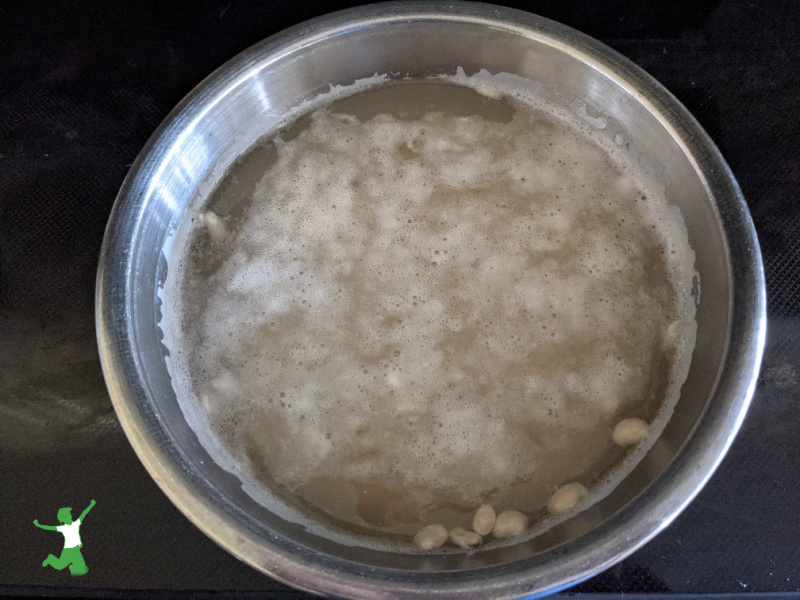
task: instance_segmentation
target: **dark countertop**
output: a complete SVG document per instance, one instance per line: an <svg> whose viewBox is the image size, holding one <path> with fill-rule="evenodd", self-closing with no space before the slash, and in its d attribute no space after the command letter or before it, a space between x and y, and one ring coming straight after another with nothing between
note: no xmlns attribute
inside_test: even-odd
<svg viewBox="0 0 800 600"><path fill-rule="evenodd" d="M303 597L251 569L216 546L177 511L145 472L121 431L105 389L96 348L93 314L94 276L105 223L125 173L156 126L195 84L235 54L292 24L359 2L220 2L193 3L13 2L0 3L0 524L0 596L139 597L255 597ZM701 494L668 529L619 565L571 590L587 593L640 594L652 598L684 594L733 594L745 597L795 597L800 594L800 8L797 2L712 2L635 3L617 1L554 3L531 1L505 3L560 21L607 43L655 76L687 106L717 143L737 177L750 206L764 254L769 302L768 346L753 407L727 458ZM44 557L61 550L62 535L33 527L32 519L54 524L58 507L71 506L76 517L93 497L98 502L81 530L89 573L82 578L40 567Z"/></svg>

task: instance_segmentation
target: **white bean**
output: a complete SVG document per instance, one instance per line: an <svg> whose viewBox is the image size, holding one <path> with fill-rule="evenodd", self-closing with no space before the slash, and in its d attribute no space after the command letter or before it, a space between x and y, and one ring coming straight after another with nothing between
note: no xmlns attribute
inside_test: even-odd
<svg viewBox="0 0 800 600"><path fill-rule="evenodd" d="M548 509L551 513L558 514L563 513L568 511L578 504L588 493L587 488L580 483L574 482L561 487L553 494L548 503Z"/></svg>
<svg viewBox="0 0 800 600"><path fill-rule="evenodd" d="M477 509L477 510L473 520L473 530L480 535L487 535L493 530L496 518L496 514L493 508L489 505L483 505Z"/></svg>
<svg viewBox="0 0 800 600"><path fill-rule="evenodd" d="M442 525L434 524L422 528L418 531L414 539L415 544L423 550L430 550L442 546L448 538L448 532Z"/></svg>
<svg viewBox="0 0 800 600"><path fill-rule="evenodd" d="M203 215L203 221L211 237L215 241L220 241L226 236L226 228L222 219L212 211L206 211Z"/></svg>
<svg viewBox="0 0 800 600"><path fill-rule="evenodd" d="M666 333L669 340L673 342L677 339L677 335L678 327L680 323L679 321L673 321L668 327Z"/></svg>
<svg viewBox="0 0 800 600"><path fill-rule="evenodd" d="M460 527L456 527L450 531L449 536L452 541L455 545L465 549L476 546L482 543L482 536L474 531L469 531Z"/></svg>
<svg viewBox="0 0 800 600"><path fill-rule="evenodd" d="M626 418L619 422L614 429L613 434L613 441L620 446L628 446L636 444L648 435L648 425L646 421L638 418Z"/></svg>
<svg viewBox="0 0 800 600"><path fill-rule="evenodd" d="M524 532L528 525L529 521L527 516L520 512L516 511L504 511L497 516L493 531L494 537L501 538L515 536Z"/></svg>
<svg viewBox="0 0 800 600"><path fill-rule="evenodd" d="M674 348L676 346L678 338L678 328L681 322L675 321L668 326L662 339L661 346L664 349Z"/></svg>

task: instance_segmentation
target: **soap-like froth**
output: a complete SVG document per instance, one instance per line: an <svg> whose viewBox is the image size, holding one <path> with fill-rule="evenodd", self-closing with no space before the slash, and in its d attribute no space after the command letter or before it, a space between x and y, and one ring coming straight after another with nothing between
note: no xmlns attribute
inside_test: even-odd
<svg viewBox="0 0 800 600"><path fill-rule="evenodd" d="M585 475L610 442L610 432L621 415L637 414L637 406L674 402L688 358L675 355L695 333L690 293L693 259L680 218L653 192L644 193L633 172L573 124L520 104L509 123L432 113L414 122L381 114L364 122L323 108L312 113L309 126L291 141L274 138L277 160L258 185L245 215L233 223L214 217L196 220L195 239L209 243L219 265L202 283L206 296L194 307L182 296L182 343L170 346L172 376L190 383L203 411L192 418L208 424L233 462L296 492L322 478L379 486L403 495L414 518L421 520L444 504L467 508L509 502L519 485L534 481L543 507L555 487Z"/></svg>

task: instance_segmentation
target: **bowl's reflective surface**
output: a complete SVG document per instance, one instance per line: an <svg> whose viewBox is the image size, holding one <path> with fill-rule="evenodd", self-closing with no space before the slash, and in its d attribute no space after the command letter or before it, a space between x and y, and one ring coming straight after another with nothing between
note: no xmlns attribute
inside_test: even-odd
<svg viewBox="0 0 800 600"><path fill-rule="evenodd" d="M552 22L510 9L463 4L386 4L340 13L294 28L243 53L210 76L169 117L148 142L121 189L107 229L97 280L97 327L104 372L117 413L138 456L167 495L205 533L239 558L283 581L305 589L342 596L379 597L443 596L508 597L553 591L597 573L635 550L668 524L698 492L723 457L743 419L754 388L764 342L765 308L763 271L755 233L738 186L715 147L685 109L645 73L601 44ZM237 480L214 465L185 422L171 388L160 341L157 287L165 278L170 234L176 229L192 200L209 192L226 167L281 120L286 110L320 93L378 73L396 77L453 74L459 65L469 74L482 69L516 74L536 82L540 94L583 115L604 120L603 133L627 145L628 152L655 166L657 179L684 215L703 290L698 307L698 338L690 373L672 421L649 454L615 492L595 506L532 541L469 555L427 556L369 551L320 539L270 513L243 493Z"/></svg>

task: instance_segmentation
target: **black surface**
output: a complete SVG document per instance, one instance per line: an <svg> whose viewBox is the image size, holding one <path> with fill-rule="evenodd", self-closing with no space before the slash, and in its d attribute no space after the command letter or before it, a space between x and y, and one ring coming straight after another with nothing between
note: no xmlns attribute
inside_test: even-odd
<svg viewBox="0 0 800 600"><path fill-rule="evenodd" d="M140 465L119 427L104 386L95 345L93 317L94 274L104 226L117 191L131 163L157 125L190 89L222 63L261 39L303 20L356 3L329 2L278 2L122 3L7 2L0 4L0 526L0 595L59 595L101 597L190 597L193 589L208 598L216 591L248 592L272 590L270 599L301 596L234 559L201 534L173 507ZM604 41L654 75L684 103L716 141L742 186L760 237L767 275L770 320L767 352L753 407L726 460L701 494L668 530L619 565L572 590L584 592L668 595L729 593L745 597L791 597L800 592L800 112L800 6L797 2L634 3L593 1L553 3L532 1L509 4L559 21ZM32 519L54 524L56 509L66 505L77 515L93 497L98 502L82 528L83 553L91 572L82 578L40 567L48 553L61 551L62 535L34 528Z"/></svg>

